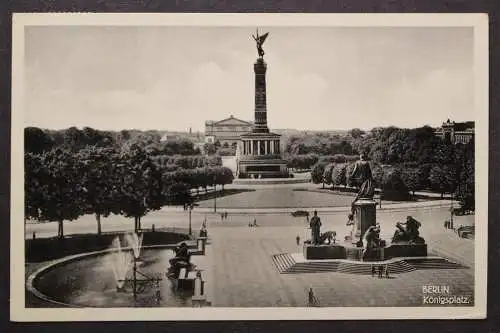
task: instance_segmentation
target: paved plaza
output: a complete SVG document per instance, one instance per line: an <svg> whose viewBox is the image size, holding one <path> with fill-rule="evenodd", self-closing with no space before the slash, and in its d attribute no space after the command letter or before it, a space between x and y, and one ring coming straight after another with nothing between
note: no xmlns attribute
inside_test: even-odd
<svg viewBox="0 0 500 333"><path fill-rule="evenodd" d="M443 221L449 218L449 206L425 207L415 203L408 203L406 208L401 205L391 209L389 205L377 212L377 220L381 225L381 237L389 241L395 229L396 222L404 220L410 214L422 223L421 234L427 241L430 254L447 257L468 267L461 269L418 270L381 279L369 276L334 272L295 274L280 274L273 263L272 255L282 253L297 253L302 251L302 245L296 245L296 236L300 237L300 243L311 236L305 217L292 217L290 212L269 209L265 213L242 210L237 214L233 209L226 220L221 220L219 212L214 213L207 209L193 210L191 220L194 233L199 230L202 223L206 218L210 240L206 256L194 258L195 263L205 270L205 276L208 281L208 295L214 307L252 307L307 306L307 293L311 287L321 306L421 306L423 297L422 287L429 284L449 286L453 295L473 295L474 277L474 241L460 238L452 231L443 229ZM181 209L164 209L149 214L141 220L143 228L151 228L154 223L156 228L187 227L190 215ZM340 241L351 229L346 224L347 206L319 213L323 223L322 231L335 230ZM94 217L89 215L65 224L65 233L95 233L96 225ZM103 231L133 230L133 221L119 216L112 216L102 220ZM56 235L57 227L55 223L26 224L26 238L36 231L38 237L48 237ZM474 215L455 217L455 225L473 223ZM250 193L262 194L260 200L266 201L266 195L276 196L277 192L265 194L266 189ZM259 227L248 227L255 220ZM317 193L301 192L308 195ZM332 198L332 194L323 194Z"/></svg>
<svg viewBox="0 0 500 333"><path fill-rule="evenodd" d="M421 306L423 297L422 286L429 285L449 285L453 294L472 296L474 283L473 272L473 241L460 239L455 235L431 224L445 217L446 210L440 209L424 212L412 212L413 216L423 222L422 236L434 239L428 242L431 251L445 249L463 262L468 262L470 268L462 269L420 270L394 276L389 279L378 279L370 276L334 273L279 274L272 261L272 254L301 252L301 246L296 246L295 237L299 234L303 240L308 231L304 228L305 220L282 216L259 216L259 227L251 228L245 225L247 218L240 216L235 216L224 222L213 219L209 225L212 243L208 250L207 257L212 267L210 287L213 306L225 307L261 307L284 306L307 306L307 291L312 288L321 306ZM382 214L382 237L386 238L394 231L393 224L407 215L404 211ZM341 214L323 216L324 230L333 229L342 235L348 231ZM286 226L277 224L278 220L287 220Z"/></svg>

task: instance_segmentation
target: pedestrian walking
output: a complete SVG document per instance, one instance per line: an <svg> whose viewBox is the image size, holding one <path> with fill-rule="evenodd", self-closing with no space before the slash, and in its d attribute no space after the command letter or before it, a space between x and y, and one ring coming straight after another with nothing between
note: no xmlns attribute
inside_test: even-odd
<svg viewBox="0 0 500 333"><path fill-rule="evenodd" d="M390 278L389 273L389 269L387 263L385 266L385 276L386 278Z"/></svg>
<svg viewBox="0 0 500 333"><path fill-rule="evenodd" d="M226 221L228 217L228 213L226 212L224 212L224 218Z"/></svg>
<svg viewBox="0 0 500 333"><path fill-rule="evenodd" d="M374 265L371 265L371 276L374 277L376 273L376 269Z"/></svg>
<svg viewBox="0 0 500 333"><path fill-rule="evenodd" d="M300 237L298 234L296 237L296 241L297 245L300 245Z"/></svg>
<svg viewBox="0 0 500 333"><path fill-rule="evenodd" d="M378 265L378 278L382 278L383 276L383 267L382 265Z"/></svg>
<svg viewBox="0 0 500 333"><path fill-rule="evenodd" d="M308 306L314 306L315 304L315 298L312 288L310 288L308 294Z"/></svg>

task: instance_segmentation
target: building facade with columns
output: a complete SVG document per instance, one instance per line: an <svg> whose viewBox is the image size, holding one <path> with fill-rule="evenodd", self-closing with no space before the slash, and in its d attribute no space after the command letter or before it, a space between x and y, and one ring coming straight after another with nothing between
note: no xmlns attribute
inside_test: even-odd
<svg viewBox="0 0 500 333"><path fill-rule="evenodd" d="M435 134L442 139L455 144L467 144L470 140L474 138L474 121L464 122L456 122L448 120L442 124L441 128L436 129Z"/></svg>
<svg viewBox="0 0 500 333"><path fill-rule="evenodd" d="M238 178L284 178L289 177L287 162L281 158L280 143L281 135L270 132L267 124L266 77L267 66L262 57L259 57L254 65L255 81L255 108L254 115L255 119L252 131L241 135L240 140L237 165L237 172Z"/></svg>
<svg viewBox="0 0 500 333"><path fill-rule="evenodd" d="M205 122L205 143L214 143L219 142L223 146L227 146L235 148L240 141L240 135L251 132L252 130L253 123L248 121L243 120L236 118L232 115L229 117L222 120L216 121L209 120Z"/></svg>

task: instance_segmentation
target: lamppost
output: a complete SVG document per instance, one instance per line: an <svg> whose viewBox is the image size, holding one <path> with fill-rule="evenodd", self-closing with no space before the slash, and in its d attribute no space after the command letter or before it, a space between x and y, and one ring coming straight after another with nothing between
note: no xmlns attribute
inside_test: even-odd
<svg viewBox="0 0 500 333"><path fill-rule="evenodd" d="M216 177L217 176L213 175L213 179L214 195L214 212L217 212L217 206L216 202L217 198L216 181Z"/></svg>
<svg viewBox="0 0 500 333"><path fill-rule="evenodd" d="M454 229L454 215L453 202L454 198L453 196L453 192L451 192L450 195L450 229Z"/></svg>
<svg viewBox="0 0 500 333"><path fill-rule="evenodd" d="M189 213L189 234L191 237L192 233L192 219L191 217L192 213L193 205L191 202L188 207Z"/></svg>

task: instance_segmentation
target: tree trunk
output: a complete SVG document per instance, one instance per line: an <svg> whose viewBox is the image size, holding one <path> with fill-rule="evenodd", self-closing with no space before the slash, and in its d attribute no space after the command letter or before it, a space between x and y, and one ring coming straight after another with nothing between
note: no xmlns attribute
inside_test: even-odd
<svg viewBox="0 0 500 333"><path fill-rule="evenodd" d="M63 238L64 238L63 221L64 220L59 220L58 223L58 238L62 239Z"/></svg>
<svg viewBox="0 0 500 333"><path fill-rule="evenodd" d="M135 225L134 226L134 231L137 233L141 228L141 219L140 221L141 217L140 216L137 216L135 217L134 218Z"/></svg>
<svg viewBox="0 0 500 333"><path fill-rule="evenodd" d="M96 213L95 215L97 223L97 234L100 235L101 235L102 231L101 226L101 217L100 213Z"/></svg>

